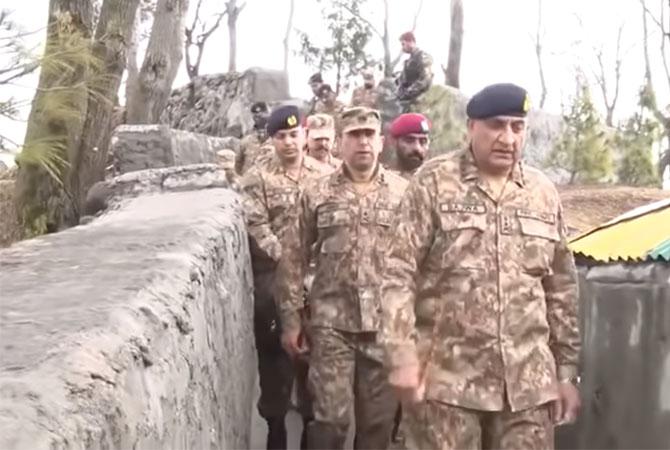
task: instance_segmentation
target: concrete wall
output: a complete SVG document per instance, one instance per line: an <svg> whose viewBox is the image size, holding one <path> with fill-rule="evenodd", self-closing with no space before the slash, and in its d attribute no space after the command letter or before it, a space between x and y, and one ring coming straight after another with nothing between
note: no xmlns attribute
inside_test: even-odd
<svg viewBox="0 0 670 450"><path fill-rule="evenodd" d="M152 189L145 190L138 184L130 198L114 185L107 186L107 210L90 224L16 244L0 253L0 449L109 449L248 448L256 366L252 325L252 288L247 242L239 199L226 185L225 175L214 166L200 167L189 178L188 167L135 173ZM157 182L165 179L179 180L173 183Z"/></svg>
<svg viewBox="0 0 670 450"><path fill-rule="evenodd" d="M670 447L670 265L658 262L603 265L590 268L582 267L580 272L581 322L583 333L582 371L583 375L581 387L583 406L577 425L558 429L558 448L657 449Z"/></svg>

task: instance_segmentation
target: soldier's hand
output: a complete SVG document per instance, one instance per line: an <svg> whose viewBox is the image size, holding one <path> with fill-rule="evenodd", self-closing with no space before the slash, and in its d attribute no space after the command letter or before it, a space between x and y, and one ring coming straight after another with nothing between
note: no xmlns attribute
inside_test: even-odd
<svg viewBox="0 0 670 450"><path fill-rule="evenodd" d="M389 382L394 389L398 397L402 403L417 403L423 401L425 393L425 383L421 376L419 365L410 365L392 369L389 378Z"/></svg>
<svg viewBox="0 0 670 450"><path fill-rule="evenodd" d="M581 406L580 393L576 386L570 382L558 383L558 390L559 398L551 404L551 416L553 421L556 426L573 423L575 422L578 413Z"/></svg>
<svg viewBox="0 0 670 450"><path fill-rule="evenodd" d="M282 333L281 340L282 346L287 353L293 358L295 358L300 355L306 353L308 349L305 342L301 344L300 339L301 331L299 328L294 330L284 330Z"/></svg>

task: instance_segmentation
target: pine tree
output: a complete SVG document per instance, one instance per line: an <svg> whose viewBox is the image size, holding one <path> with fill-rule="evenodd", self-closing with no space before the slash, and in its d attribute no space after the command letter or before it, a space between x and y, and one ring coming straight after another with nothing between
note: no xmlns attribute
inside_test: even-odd
<svg viewBox="0 0 670 450"><path fill-rule="evenodd" d="M635 186L649 186L658 185L660 180L655 166L652 160L653 144L657 139L660 131L657 123L644 117L641 113L637 113L628 120L625 125L618 130L614 141L622 157L617 170L617 175L620 183Z"/></svg>
<svg viewBox="0 0 670 450"><path fill-rule="evenodd" d="M549 166L565 169L570 175L570 184L578 182L589 183L604 181L612 175L612 160L605 127L593 103L588 85L581 84L568 112L564 117L565 126L561 137L554 147L549 157Z"/></svg>

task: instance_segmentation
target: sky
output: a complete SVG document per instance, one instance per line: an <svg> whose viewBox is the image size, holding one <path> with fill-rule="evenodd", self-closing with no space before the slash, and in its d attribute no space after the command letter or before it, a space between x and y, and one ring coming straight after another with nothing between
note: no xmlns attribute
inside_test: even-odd
<svg viewBox="0 0 670 450"><path fill-rule="evenodd" d="M620 92L615 118L621 120L636 111L638 89L643 82L644 68L642 37L641 7L638 0L543 0L542 40L544 48L544 69L549 93L544 110L559 114L574 92L579 69L591 80L597 67L595 53L602 48L606 70L613 74L616 37L619 27L623 26L622 45L623 59ZM539 0L464 0L464 39L461 63L461 91L470 96L488 84L499 82L514 82L528 89L535 106L539 104L540 84L534 46ZM238 20L238 71L254 66L281 70L283 66L283 41L289 10L289 0L248 0ZM442 65L447 63L449 37L449 0L424 0L415 31L418 46L431 54L434 60L435 83L443 83ZM43 39L49 0L29 0L11 5L12 18L26 30L43 30L31 36L31 44L36 45ZM295 0L294 28L309 33L316 41L323 41L329 37L320 14L321 6L316 0ZM226 72L228 62L227 30L224 22L207 43L200 70L201 74ZM398 35L411 28L419 0L389 0L392 55L399 53ZM665 105L670 103L670 94L661 62L659 46L660 34L650 22L651 59L659 103ZM300 56L292 52L289 62L291 96L309 98L311 94L306 80L315 70L306 66ZM37 81L36 75L21 80L12 86L0 87L0 98L13 97L24 100L31 100ZM21 143L25 132L25 122L0 121L0 133ZM381 29L383 18L383 0L366 0L365 17ZM204 0L203 13L212 15L223 8L224 0ZM173 87L185 85L189 82L183 62ZM374 36L369 50L381 58L383 52L380 39ZM597 85L593 84L592 91L597 105L604 114L604 109ZM291 45L296 51L299 44L297 34L291 33ZM657 11L661 0L647 0L648 5ZM21 113L24 120L29 112L29 104ZM348 101L350 97L346 92L340 100ZM191 0L191 15L197 0ZM326 81L333 78L325 74Z"/></svg>

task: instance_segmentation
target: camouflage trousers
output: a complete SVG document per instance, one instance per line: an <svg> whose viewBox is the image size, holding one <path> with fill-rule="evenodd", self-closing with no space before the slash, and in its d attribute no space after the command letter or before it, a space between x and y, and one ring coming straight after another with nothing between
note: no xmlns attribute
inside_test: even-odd
<svg viewBox="0 0 670 450"><path fill-rule="evenodd" d="M439 449L444 450L459 449L522 449L527 450L554 449L553 425L549 413L549 408L547 404L514 413L508 409L501 411L480 411L463 408L429 400L415 405L404 405L402 428L404 432L406 449Z"/></svg>
<svg viewBox="0 0 670 450"><path fill-rule="evenodd" d="M259 414L265 419L282 418L286 415L290 404L291 393L294 379L294 369L293 362L281 345L281 329L278 314L273 297L274 273L273 272L254 274L254 331L257 351L260 391L260 397L258 403Z"/></svg>
<svg viewBox="0 0 670 450"><path fill-rule="evenodd" d="M310 333L311 343L310 367L308 378L309 387L313 396L314 420L310 425L308 432L308 446L312 449L340 449L344 447L350 423L352 407L355 419L355 432L354 449L384 449L389 447L396 405L396 399L388 383L388 372L383 363L381 346L377 344L375 333L350 333L327 328L313 328Z"/></svg>

